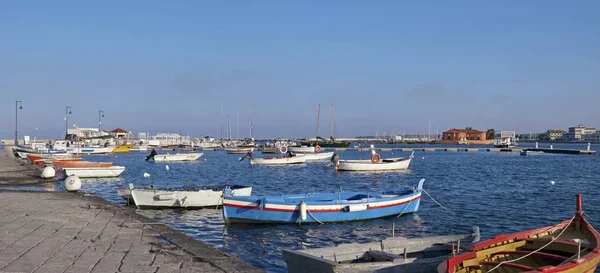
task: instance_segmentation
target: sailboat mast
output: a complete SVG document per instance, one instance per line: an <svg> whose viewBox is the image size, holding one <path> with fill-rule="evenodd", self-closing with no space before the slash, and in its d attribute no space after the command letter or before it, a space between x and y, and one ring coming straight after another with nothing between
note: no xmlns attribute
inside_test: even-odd
<svg viewBox="0 0 600 273"><path fill-rule="evenodd" d="M330 125L330 138L333 138L333 131L334 115L334 104L332 104L331 107Z"/></svg>
<svg viewBox="0 0 600 273"><path fill-rule="evenodd" d="M249 127L250 133L250 138L253 139L253 134L252 130L253 132L252 116L252 111L250 107L250 123L249 125L250 129Z"/></svg>
<svg viewBox="0 0 600 273"><path fill-rule="evenodd" d="M320 123L320 104L318 104L318 115L317 124L316 133L316 137L315 141L318 142L319 131Z"/></svg>

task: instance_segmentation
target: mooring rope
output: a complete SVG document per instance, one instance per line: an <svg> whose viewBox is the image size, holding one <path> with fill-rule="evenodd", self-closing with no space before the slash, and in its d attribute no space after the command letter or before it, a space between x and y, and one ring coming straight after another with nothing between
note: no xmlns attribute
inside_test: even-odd
<svg viewBox="0 0 600 273"><path fill-rule="evenodd" d="M575 218L575 216L573 216L570 220L568 224L564 226L562 230L559 234L558 236L552 238L552 240L546 244L539 248L521 257L511 260L503 261L491 269L486 272L488 273L496 269L502 265L506 263L512 263L516 261L518 261L527 257L535 253L540 251L551 244L561 236L567 229Z"/></svg>
<svg viewBox="0 0 600 273"><path fill-rule="evenodd" d="M421 189L425 194L426 192L426 195L430 197L434 202L447 211L453 213L453 212L441 204L432 197L425 189Z"/></svg>

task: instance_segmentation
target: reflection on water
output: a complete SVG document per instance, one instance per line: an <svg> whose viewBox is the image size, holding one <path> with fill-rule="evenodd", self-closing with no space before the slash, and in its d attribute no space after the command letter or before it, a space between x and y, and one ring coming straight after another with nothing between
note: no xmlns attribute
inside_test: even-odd
<svg viewBox="0 0 600 273"><path fill-rule="evenodd" d="M137 187L152 185L159 187L170 187L187 184L199 185L218 184L243 184L253 186L253 195L306 193L314 191L321 192L349 191L381 191L407 186L415 187L421 178L427 178L424 187L434 198L453 212L444 211L424 194L418 214L367 221L320 225L224 226L220 210L211 209L195 210L143 210L140 214L165 222L189 235L237 256L251 264L269 272L286 272L281 252L285 248L310 248L332 246L342 243L369 242L391 236L391 227L394 222L397 236L415 237L437 235L470 234L474 225L480 226L482 240L501 233L509 233L557 223L573 216L575 193L583 193L584 208L596 227L600 227L600 208L594 205L600 202L600 191L596 184L600 174L600 156L547 155L534 157L521 156L517 153L471 152L416 152L409 171L401 172L369 173L339 172L322 169L328 162L309 163L304 165L281 167L250 166L246 161L238 162L239 156L226 154L221 151L208 151L199 161L176 164L170 163L168 172L164 164L143 161L147 153L137 153L86 158L97 161L114 161L114 165L124 165L128 169L118 180L82 180L82 189L99 195L113 202L125 203L116 193L116 188L132 183ZM354 149L339 153L343 159L357 159L359 154ZM409 152L395 152L393 156L407 156ZM384 157L391 157L391 152L378 152ZM144 172L150 173L151 178L144 178ZM586 149L571 144L569 148ZM557 181L555 185L550 184L551 180Z"/></svg>

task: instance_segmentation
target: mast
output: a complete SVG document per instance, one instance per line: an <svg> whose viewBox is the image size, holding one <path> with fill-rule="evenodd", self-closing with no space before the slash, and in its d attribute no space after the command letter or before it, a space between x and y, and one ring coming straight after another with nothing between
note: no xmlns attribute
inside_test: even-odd
<svg viewBox="0 0 600 273"><path fill-rule="evenodd" d="M318 142L319 131L320 123L320 104L318 104L318 115L317 124L316 133L316 137L315 141Z"/></svg>
<svg viewBox="0 0 600 273"><path fill-rule="evenodd" d="M333 138L333 134L334 112L334 104L332 104L331 107L330 125L330 138Z"/></svg>
<svg viewBox="0 0 600 273"><path fill-rule="evenodd" d="M250 138L253 139L253 131L252 116L252 111L250 107L250 122L249 126L250 134Z"/></svg>

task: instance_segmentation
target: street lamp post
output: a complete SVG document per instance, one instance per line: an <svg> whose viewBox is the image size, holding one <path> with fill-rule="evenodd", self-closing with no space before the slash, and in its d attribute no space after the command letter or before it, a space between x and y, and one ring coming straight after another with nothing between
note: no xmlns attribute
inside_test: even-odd
<svg viewBox="0 0 600 273"><path fill-rule="evenodd" d="M17 146L18 146L18 111L19 109L23 109L22 105L22 101L20 101L17 99L16 98L15 111L15 140L14 145Z"/></svg>
<svg viewBox="0 0 600 273"><path fill-rule="evenodd" d="M71 114L72 114L71 109L71 107L67 105L66 104L66 108L65 123L65 139L67 139L68 135L68 115Z"/></svg>
<svg viewBox="0 0 600 273"><path fill-rule="evenodd" d="M99 133L100 135L101 123L101 118L105 117L104 116L104 112L103 110L99 110L99 125L98 130L99 128Z"/></svg>

